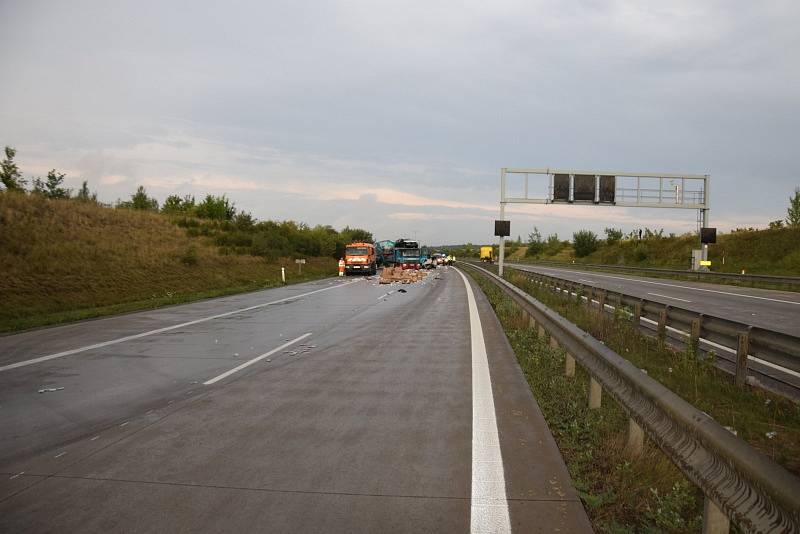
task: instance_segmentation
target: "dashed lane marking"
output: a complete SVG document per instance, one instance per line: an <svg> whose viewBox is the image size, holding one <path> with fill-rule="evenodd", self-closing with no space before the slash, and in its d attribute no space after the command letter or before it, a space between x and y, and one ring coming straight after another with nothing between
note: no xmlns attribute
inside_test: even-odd
<svg viewBox="0 0 800 534"><path fill-rule="evenodd" d="M87 351L137 339L217 319L285 302L359 282L359 280L355 280L338 284L328 287L296 295L273 301L231 311L203 318L124 337L56 353L6 365L0 367L0 372L6 371L55 359L76 354Z"/></svg>
<svg viewBox="0 0 800 534"><path fill-rule="evenodd" d="M203 383L205 385L211 385L245 368L259 361L272 355L281 350L306 338L312 334L311 331L283 344L270 351L248 361L234 368L211 379Z"/></svg>

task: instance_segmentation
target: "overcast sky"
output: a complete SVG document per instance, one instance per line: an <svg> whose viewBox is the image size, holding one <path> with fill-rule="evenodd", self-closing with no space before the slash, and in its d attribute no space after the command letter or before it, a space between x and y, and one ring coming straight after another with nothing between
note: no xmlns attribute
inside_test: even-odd
<svg viewBox="0 0 800 534"><path fill-rule="evenodd" d="M170 194L225 194L259 219L293 219L311 224L351 225L371 229L377 239L414 235L428 243L489 242L498 211L500 167L547 167L711 174L711 224L718 227L759 226L785 216L789 196L800 181L800 3L796 1L523 1L515 2L237 1L137 2L0 0L0 144L17 147L19 165L28 176L44 175L53 166L67 173L73 188L85 179L107 203L126 197L142 183L160 201ZM526 236L533 227L568 238L577 229L658 227L677 233L695 229L695 211L557 206L516 206L511 214L513 236Z"/></svg>

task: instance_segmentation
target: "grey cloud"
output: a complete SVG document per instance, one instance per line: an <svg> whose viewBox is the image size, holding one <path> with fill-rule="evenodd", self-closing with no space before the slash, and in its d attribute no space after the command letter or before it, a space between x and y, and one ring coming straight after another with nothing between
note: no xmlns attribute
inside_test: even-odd
<svg viewBox="0 0 800 534"><path fill-rule="evenodd" d="M549 166L712 173L712 220L729 222L777 219L784 213L787 195L797 184L796 133L800 125L799 4L791 1L729 2L538 1L441 3L423 2L318 2L311 6L295 2L161 2L111 3L95 0L65 3L39 1L0 3L0 59L14 80L0 86L0 143L19 146L23 165L67 167L98 182L104 175L126 175L131 181L107 186L106 196L123 196L135 182L163 180L183 192L194 192L190 176L250 180L270 184L307 179L318 189L330 184L397 186L433 197L466 202L496 202L500 166ZM449 241L488 239L488 226L474 219L464 223L429 223ZM309 220L321 214L346 221L350 200L311 207L307 199L292 208L293 217ZM562 235L590 222L577 218L549 221ZM684 228L685 214L675 214L676 228ZM373 204L363 199L360 210L373 210ZM245 201L251 194L231 190ZM608 215L601 212L595 227Z"/></svg>

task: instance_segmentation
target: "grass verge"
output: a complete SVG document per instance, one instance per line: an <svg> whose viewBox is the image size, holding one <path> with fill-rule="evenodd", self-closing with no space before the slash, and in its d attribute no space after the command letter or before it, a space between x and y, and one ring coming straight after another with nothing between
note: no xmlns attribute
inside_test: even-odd
<svg viewBox="0 0 800 534"><path fill-rule="evenodd" d="M287 275L287 283L283 284L279 278L220 287L203 290L178 292L166 291L160 294L153 294L148 298L121 302L109 305L66 310L48 313L28 314L17 317L1 317L0 322L0 334L8 334L24 330L45 326L49 326L82 320L160 308L168 306L188 303L206 299L256 291L325 278L331 276L330 269L310 271L296 276Z"/></svg>
<svg viewBox="0 0 800 534"><path fill-rule="evenodd" d="M740 388L734 385L731 376L715 367L713 358L699 359L689 350L678 350L650 336L644 335L626 318L619 315L601 317L597 310L591 310L575 298L568 298L541 288L513 269L507 273L508 280L601 341L694 406L712 416L717 422L736 431L737 435L796 475L800 475L800 406L785 398L757 388Z"/></svg>

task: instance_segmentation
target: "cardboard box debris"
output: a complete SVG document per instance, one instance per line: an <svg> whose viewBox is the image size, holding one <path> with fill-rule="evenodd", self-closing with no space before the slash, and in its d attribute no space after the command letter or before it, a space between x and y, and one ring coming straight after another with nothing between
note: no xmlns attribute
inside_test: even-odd
<svg viewBox="0 0 800 534"><path fill-rule="evenodd" d="M398 283L408 284L418 282L427 276L428 272L420 270L408 269L404 269L397 267L385 267L382 271L380 276L379 283L383 284Z"/></svg>

